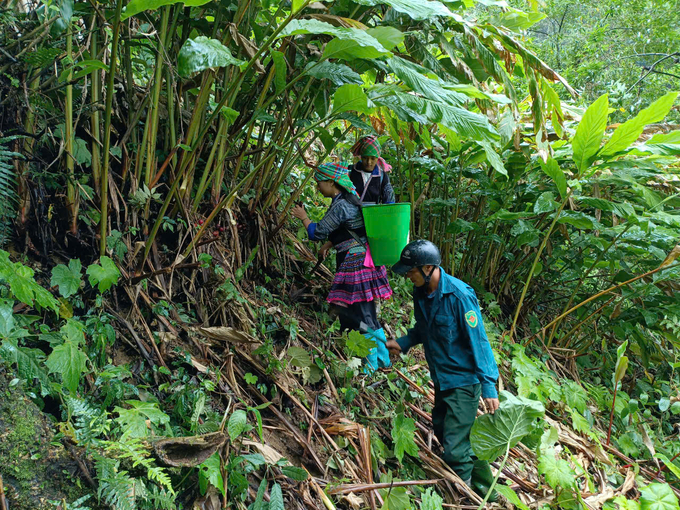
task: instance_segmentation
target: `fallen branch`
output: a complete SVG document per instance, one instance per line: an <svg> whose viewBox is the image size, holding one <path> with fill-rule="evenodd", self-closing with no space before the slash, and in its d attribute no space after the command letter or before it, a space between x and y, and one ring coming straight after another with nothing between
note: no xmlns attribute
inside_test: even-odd
<svg viewBox="0 0 680 510"><path fill-rule="evenodd" d="M394 487L402 487L418 485L435 485L444 479L434 479L432 480L402 481L385 483L365 484L343 484L329 491L328 494L343 494L363 492Z"/></svg>

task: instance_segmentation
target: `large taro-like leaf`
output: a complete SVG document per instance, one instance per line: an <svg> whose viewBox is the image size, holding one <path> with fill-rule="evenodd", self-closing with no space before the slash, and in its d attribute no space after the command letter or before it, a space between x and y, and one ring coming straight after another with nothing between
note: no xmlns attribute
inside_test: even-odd
<svg viewBox="0 0 680 510"><path fill-rule="evenodd" d="M187 7L204 5L211 0L131 0L126 6L125 10L121 14L121 21L147 10L156 10L164 6L179 3L183 3Z"/></svg>
<svg viewBox="0 0 680 510"><path fill-rule="evenodd" d="M245 62L232 56L230 50L219 41L204 36L200 36L193 39L187 40L180 50L178 57L178 71L181 76L186 77L209 68L218 68L233 65L240 65Z"/></svg>
<svg viewBox="0 0 680 510"><path fill-rule="evenodd" d="M394 90L387 94L382 93L385 89L381 87L374 87L371 92L370 97L374 103L391 109L397 116L406 121L423 123L427 122L434 123L441 123L464 138L470 138L479 141L489 141L494 142L500 138L497 132L490 124L486 116L458 107L420 97L407 93Z"/></svg>
<svg viewBox="0 0 680 510"><path fill-rule="evenodd" d="M377 52L379 56L386 55L390 52L384 48L380 42L366 31L356 28L336 27L328 23L313 19L306 19L304 20L293 20L283 29L279 35L281 37L296 35L317 34L331 35L340 40L346 41L362 47L371 48Z"/></svg>
<svg viewBox="0 0 680 510"><path fill-rule="evenodd" d="M333 63L326 61L319 63L310 63L306 68L305 73L318 79L328 79L336 85L341 86L347 84L363 85L363 80L359 74L346 65L337 63Z"/></svg>
<svg viewBox="0 0 680 510"><path fill-rule="evenodd" d="M589 166L591 158L595 156L600 148L600 144L602 140L606 126L608 115L608 97L606 94L599 97L586 111L579 124L575 135L572 140L573 156L573 160L581 173Z"/></svg>
<svg viewBox="0 0 680 510"><path fill-rule="evenodd" d="M334 94L333 107L333 113L339 113L347 111L354 111L362 113L365 113L369 110L368 105L368 98L360 86L355 84L347 84L340 87Z"/></svg>
<svg viewBox="0 0 680 510"><path fill-rule="evenodd" d="M525 436L531 432L535 418L542 417L545 411L543 404L537 401L522 397L517 397L507 392L503 391L500 396L502 401L498 410L493 414L486 414L476 419L471 431L470 439L474 453L479 459L492 461L504 454L507 449L513 447Z"/></svg>
<svg viewBox="0 0 680 510"><path fill-rule="evenodd" d="M425 68L401 58L395 57L389 60L389 66L397 77L402 81L412 90L433 101L444 101L449 104L455 106L459 106L465 103L469 99L466 95L450 90L446 90L435 76ZM433 78L425 76L429 74Z"/></svg>
<svg viewBox="0 0 680 510"><path fill-rule="evenodd" d="M381 4L388 5L396 11L406 14L414 20L428 20L435 16L440 16L453 17L454 15L445 5L438 1L422 0L357 0L357 3L369 6L373 6Z"/></svg>
<svg viewBox="0 0 680 510"><path fill-rule="evenodd" d="M388 50L391 50L404 42L405 34L393 26L377 26L379 27L369 28L366 32L380 42L383 47Z"/></svg>

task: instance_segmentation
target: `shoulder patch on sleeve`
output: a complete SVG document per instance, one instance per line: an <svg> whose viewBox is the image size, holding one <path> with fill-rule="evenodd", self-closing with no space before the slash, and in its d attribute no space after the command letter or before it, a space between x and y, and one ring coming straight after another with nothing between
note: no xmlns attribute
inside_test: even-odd
<svg viewBox="0 0 680 510"><path fill-rule="evenodd" d="M474 310L470 310L472 311L468 311L465 315L465 318L468 325L472 328L476 328L478 324L478 318L476 313Z"/></svg>

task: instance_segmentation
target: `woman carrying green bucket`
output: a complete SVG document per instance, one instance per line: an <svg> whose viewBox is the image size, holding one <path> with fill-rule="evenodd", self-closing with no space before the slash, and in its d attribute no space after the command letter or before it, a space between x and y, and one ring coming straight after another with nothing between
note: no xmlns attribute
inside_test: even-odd
<svg viewBox="0 0 680 510"><path fill-rule="evenodd" d="M356 188L362 204L395 204L395 194L387 174L392 168L381 156L381 148L380 144L375 136L364 136L350 149L353 155L362 159L349 167L349 177Z"/></svg>
<svg viewBox="0 0 680 510"><path fill-rule="evenodd" d="M378 368L390 366L389 354L385 346L386 340L385 333L377 318L376 303L377 299L388 299L392 294L385 267L376 268L370 256L359 196L354 185L348 176L348 165L344 163L325 163L316 168L314 177L319 191L324 197L332 199L331 205L321 221L314 223L309 219L303 206L295 206L292 211L293 216L302 220L310 239L316 241L330 240L336 251L336 272L327 301L339 309L341 329L360 330L364 335L377 343L377 347L373 348L366 359L365 372L371 373Z"/></svg>

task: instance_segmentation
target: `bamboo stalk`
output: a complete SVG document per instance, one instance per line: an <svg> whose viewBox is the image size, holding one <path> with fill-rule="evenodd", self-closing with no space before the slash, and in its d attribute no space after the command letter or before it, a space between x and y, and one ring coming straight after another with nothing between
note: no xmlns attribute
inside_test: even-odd
<svg viewBox="0 0 680 510"><path fill-rule="evenodd" d="M64 135L66 159L67 179L67 208L69 215L70 231L72 235L77 236L78 230L77 221L79 206L79 190L75 181L74 135L73 116L73 85L71 84L73 73L72 48L73 36L71 24L69 21L68 30L66 36L66 65L70 66L66 79L69 84L66 87L65 126Z"/></svg>
<svg viewBox="0 0 680 510"><path fill-rule="evenodd" d="M101 145L100 136L101 138L100 125L101 120L99 108L96 107L101 100L101 69L95 69L92 74L91 79L91 91L92 101L95 106L92 112L91 119L92 145L91 143L92 165L92 170L94 189L98 191L100 187L101 161L101 153L100 149ZM96 14L92 18L91 46L91 55L97 55L99 50L98 45L99 35Z"/></svg>
<svg viewBox="0 0 680 510"><path fill-rule="evenodd" d="M100 198L101 202L100 235L100 256L106 255L106 243L108 223L108 180L110 153L110 137L113 94L115 93L114 84L114 79L116 70L118 47L118 43L120 31L120 19L123 0L116 0L116 9L113 22L113 38L111 46L111 53L107 83L107 91L105 111L104 130L104 145L103 149L104 155L101 177L101 189Z"/></svg>
<svg viewBox="0 0 680 510"><path fill-rule="evenodd" d="M544 238L538 250L526 281L514 315L513 322L509 334L510 338L513 337L519 315L529 286L535 270L540 259L540 257L555 226L559 218L562 211L568 202L571 195L571 189L565 198L562 202L550 226L545 234Z"/></svg>

